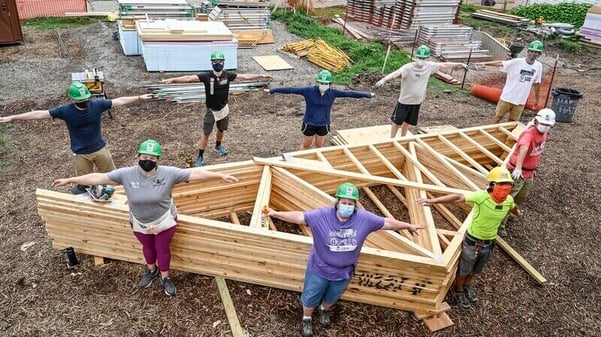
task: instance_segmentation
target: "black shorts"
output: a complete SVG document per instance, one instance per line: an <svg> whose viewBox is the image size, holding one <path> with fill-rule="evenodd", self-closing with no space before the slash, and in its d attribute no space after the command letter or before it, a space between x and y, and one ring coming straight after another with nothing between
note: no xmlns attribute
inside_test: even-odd
<svg viewBox="0 0 601 337"><path fill-rule="evenodd" d="M413 105L408 105L397 102L395 108L391 117L392 122L398 125L402 125L405 122L411 125L416 126L418 121L419 112L421 104Z"/></svg>
<svg viewBox="0 0 601 337"><path fill-rule="evenodd" d="M211 109L207 108L203 122L203 131L206 136L209 136L212 132L214 125L216 124L218 130L224 132L222 131L227 131L229 122L229 115L219 121L215 122L215 118L213 113Z"/></svg>
<svg viewBox="0 0 601 337"><path fill-rule="evenodd" d="M326 136L330 131L330 125L321 126L317 126L309 125L303 122L302 125L301 130L304 136L312 136L316 135L321 136Z"/></svg>

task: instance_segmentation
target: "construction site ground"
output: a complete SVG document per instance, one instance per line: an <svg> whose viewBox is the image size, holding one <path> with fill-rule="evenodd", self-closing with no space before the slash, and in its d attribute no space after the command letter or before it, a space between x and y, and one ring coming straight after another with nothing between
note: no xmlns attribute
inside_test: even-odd
<svg viewBox="0 0 601 337"><path fill-rule="evenodd" d="M550 281L540 287L507 255L498 249L485 272L474 281L480 300L474 310L462 311L454 308L448 313L455 325L433 334L409 312L343 301L335 306L331 328L316 328L316 336L344 337L457 336L598 336L601 328L599 305L601 265L598 258L599 218L598 186L600 125L598 118L601 87L598 49L577 54L565 53L549 44L544 61L549 72L557 53L560 59L553 87L575 88L584 94L571 123L558 123L550 133L534 188L524 208L525 216L510 226L508 243ZM95 267L91 256L78 255L80 267L67 270L64 252L51 248L42 219L36 214L35 188L51 189L53 179L73 175L67 130L63 122L46 120L0 124L0 177L2 189L0 197L0 336L232 336L214 277L175 271L171 272L179 294L169 299L156 281L148 290L137 287L145 266L111 260L102 267ZM65 92L72 73L101 66L107 80L106 91L109 97L144 94L143 86L179 74L147 73L142 58L123 56L119 43L111 38L116 23L101 22L60 32L70 54L60 58L56 39L48 32L25 28L25 45L0 47L0 116L48 108L68 101ZM153 101L112 109L114 119L104 118L103 130L117 167L134 164L137 145L146 138L158 139L165 149L161 164L183 166L187 156L195 156L204 108L202 103L180 104ZM209 150L205 158L209 164L248 160L254 156L271 157L298 149L301 141L300 128L304 103L301 97L255 92L231 98L231 122L223 144L231 151L223 158ZM252 337L286 337L299 335L301 312L299 293L231 281L228 285L242 326ZM375 99L338 99L332 113L332 130L388 124L400 88L396 80L377 90L372 87L382 74L360 74L348 88L376 92ZM495 105L471 96L468 92L447 93L431 86L421 111L419 126L450 125L460 128L488 124L492 118ZM251 56L278 54L296 68L272 73L272 86L313 84L318 68L301 59L291 58L276 51L283 43L300 39L289 35L281 24L274 23L275 44L239 50L239 72L264 73ZM466 84L503 84L503 76L494 69L468 73ZM521 120L525 123L534 116L526 111Z"/></svg>

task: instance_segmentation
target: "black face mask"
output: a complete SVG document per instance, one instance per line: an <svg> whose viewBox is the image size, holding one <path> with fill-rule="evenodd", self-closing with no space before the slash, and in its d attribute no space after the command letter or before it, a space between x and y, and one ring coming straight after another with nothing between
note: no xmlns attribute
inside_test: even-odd
<svg viewBox="0 0 601 337"><path fill-rule="evenodd" d="M79 109L83 110L87 109L87 101L83 101L85 102L76 102L75 104Z"/></svg>
<svg viewBox="0 0 601 337"><path fill-rule="evenodd" d="M155 161L149 160L139 160L138 164L145 172L149 172L156 168L157 164Z"/></svg>
<svg viewBox="0 0 601 337"><path fill-rule="evenodd" d="M224 66L224 64L223 64L216 63L212 65L212 68L215 70L213 71L219 72L223 70Z"/></svg>

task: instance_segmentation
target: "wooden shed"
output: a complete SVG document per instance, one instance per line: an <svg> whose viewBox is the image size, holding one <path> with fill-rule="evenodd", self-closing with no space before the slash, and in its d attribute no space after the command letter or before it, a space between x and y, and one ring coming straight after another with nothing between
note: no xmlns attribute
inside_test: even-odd
<svg viewBox="0 0 601 337"><path fill-rule="evenodd" d="M0 45L23 43L23 36L17 7L16 0L0 0Z"/></svg>

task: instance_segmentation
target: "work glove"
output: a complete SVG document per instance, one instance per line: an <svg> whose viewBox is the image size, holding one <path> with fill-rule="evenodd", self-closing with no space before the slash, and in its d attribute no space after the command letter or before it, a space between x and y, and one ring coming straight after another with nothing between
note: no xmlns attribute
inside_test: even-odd
<svg viewBox="0 0 601 337"><path fill-rule="evenodd" d="M384 85L386 81L383 79L379 80L375 85L376 88L381 88L383 85L384 87Z"/></svg>
<svg viewBox="0 0 601 337"><path fill-rule="evenodd" d="M516 180L522 178L522 170L523 169L515 167L511 173L511 174L514 180Z"/></svg>
<svg viewBox="0 0 601 337"><path fill-rule="evenodd" d="M459 66L465 70L467 70L469 66L468 65L468 64L463 63Z"/></svg>

